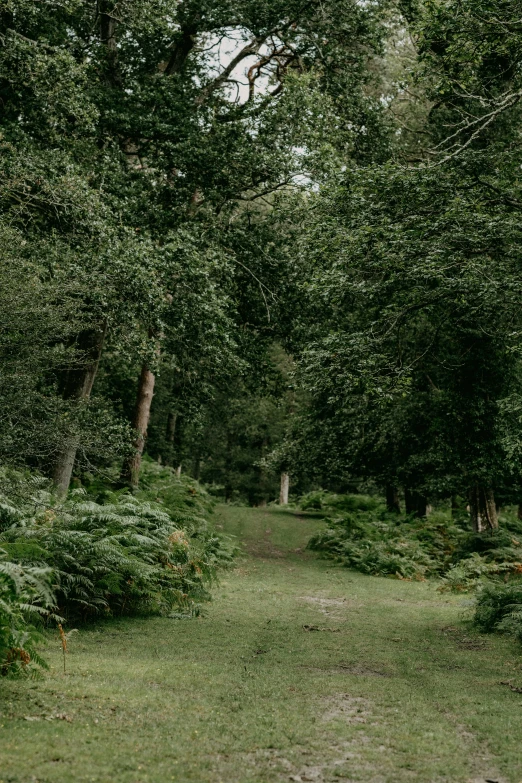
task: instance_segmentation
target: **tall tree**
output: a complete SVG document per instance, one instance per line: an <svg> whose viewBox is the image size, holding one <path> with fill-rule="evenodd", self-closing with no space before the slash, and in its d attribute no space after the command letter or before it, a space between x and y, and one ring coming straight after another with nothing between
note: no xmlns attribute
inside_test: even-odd
<svg viewBox="0 0 522 783"><path fill-rule="evenodd" d="M468 496L475 530L497 527L493 489L505 487L522 468L513 444L521 439L519 425L506 440L507 414L517 394L521 288L518 177L520 151L516 130L519 120L517 84L520 54L513 9L504 3L494 3L486 10L471 0L463 3L420 4L412 17L419 54L414 79L426 112L415 113L414 131L424 133L422 147L399 135L395 153L410 163L362 168L318 195L308 220L305 250L311 270L306 289L316 330L302 341L302 372L312 395L313 431L324 430L317 443L338 445L329 452L338 469L373 478L390 488L390 506L394 504L391 489L402 482L411 511L421 514L426 505L425 497L459 492Z"/></svg>

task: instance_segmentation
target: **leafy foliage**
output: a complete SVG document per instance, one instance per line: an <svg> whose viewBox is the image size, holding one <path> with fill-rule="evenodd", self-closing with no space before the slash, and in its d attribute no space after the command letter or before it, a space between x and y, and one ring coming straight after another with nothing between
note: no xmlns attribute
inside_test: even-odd
<svg viewBox="0 0 522 783"><path fill-rule="evenodd" d="M206 521L197 515L198 508L188 509L197 491L193 485L173 488L175 477L171 474L170 485L166 485L164 469L163 486L153 494L166 496L164 504L136 498L126 493L112 494L102 505L90 499L84 490L74 490L66 501L57 503L46 491L40 492L35 513L29 514L29 502L15 521L5 526L1 536L2 544L11 557L23 563L38 561L52 568L57 605L64 617L85 619L98 615L144 612L168 612L177 609L190 613L199 612L198 601L209 599L208 588L215 577L218 564L225 561L229 554L221 551L220 542L211 532Z"/></svg>
<svg viewBox="0 0 522 783"><path fill-rule="evenodd" d="M6 423L0 437L0 460L38 468L56 478L65 455L81 469L105 466L126 455L133 436L121 419L132 419L136 382L142 365L163 375L157 387L154 439L166 462L175 452L162 435L173 412L192 418L223 389L224 381L263 355L277 317L284 313L291 259L281 248L271 222L278 192L294 190L313 175L319 179L351 157L366 159L387 143L368 145L368 126L378 131L382 107L364 88L375 79L366 64L380 52L385 26L373 7L346 0L307 3L271 1L210 3L206 0L177 3L152 1L33 3L28 0L0 0L1 185L0 270L2 312L16 312L0 340L2 414ZM90 393L99 365L102 374ZM97 344L86 350L93 333ZM350 68L339 68L349 57ZM14 266L15 283L8 281Z"/></svg>
<svg viewBox="0 0 522 783"><path fill-rule="evenodd" d="M84 489L73 490L64 501L49 493L48 482L28 479L18 474L9 475L15 501L4 496L0 505L0 617L1 621L0 660L5 673L31 669L33 663L44 665L35 648L38 634L33 622L35 618L45 622L62 619L84 621L100 616L142 613L159 613L188 616L199 613L201 602L210 599L209 588L217 577L218 568L226 566L234 556L235 548L231 542L216 535L207 519L212 506L208 497L193 480L177 478L174 471L148 462L146 468L147 482L139 498L124 492L115 493L99 485L90 487L91 495ZM96 502L92 497L94 490L105 502Z"/></svg>
<svg viewBox="0 0 522 783"><path fill-rule="evenodd" d="M507 633L514 636L522 642L522 584L496 585L489 585L483 588L477 597L474 621L477 628L484 632L496 632Z"/></svg>
<svg viewBox="0 0 522 783"><path fill-rule="evenodd" d="M39 656L36 647L39 636L38 628L41 624L42 619L50 617L55 605L55 599L52 587L52 570L47 567L22 565L8 560L8 552L0 547L0 671L2 675L34 674L39 666L46 666L45 661Z"/></svg>
<svg viewBox="0 0 522 783"><path fill-rule="evenodd" d="M479 535L470 532L467 519L454 519L446 510L434 511L426 518L421 520L389 513L384 505L374 498L354 495L336 496L322 491L320 499L321 505L327 514L327 528L311 538L309 547L344 565L369 574L421 579L432 577L441 578L440 589L462 591L474 589L485 580L499 578L517 578L522 572L522 523L509 511L501 517L502 525L498 532ZM310 507L310 498L319 493L305 496L302 508L317 508L317 502Z"/></svg>

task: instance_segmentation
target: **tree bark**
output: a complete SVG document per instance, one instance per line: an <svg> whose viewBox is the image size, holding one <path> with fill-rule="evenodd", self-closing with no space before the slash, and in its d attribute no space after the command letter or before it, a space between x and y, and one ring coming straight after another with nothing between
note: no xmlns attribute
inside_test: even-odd
<svg viewBox="0 0 522 783"><path fill-rule="evenodd" d="M135 451L130 457L125 460L120 477L121 482L129 486L133 489L138 486L142 457L146 439L152 401L154 392L155 376L145 363L141 371L138 387L135 411L133 421L133 427L137 434L134 444Z"/></svg>
<svg viewBox="0 0 522 783"><path fill-rule="evenodd" d="M415 516L417 518L424 518L427 513L427 500L425 496L416 491L405 488L405 502L406 514Z"/></svg>
<svg viewBox="0 0 522 783"><path fill-rule="evenodd" d="M388 512L400 514L400 502L399 495L397 487L390 485L386 485L386 504Z"/></svg>
<svg viewBox="0 0 522 783"><path fill-rule="evenodd" d="M289 490L290 480L288 472L282 472L280 479L280 488L279 505L288 505L289 495Z"/></svg>
<svg viewBox="0 0 522 783"><path fill-rule="evenodd" d="M176 428L177 418L177 412L170 411L168 415L167 424L167 439L171 445L174 441Z"/></svg>
<svg viewBox="0 0 522 783"><path fill-rule="evenodd" d="M102 0L99 4L100 14L100 35L102 43L104 43L109 51L116 52L117 47L115 37L116 21L115 17L112 16L114 3Z"/></svg>
<svg viewBox="0 0 522 783"><path fill-rule="evenodd" d="M180 35L169 59L165 66L164 71L165 75L172 75L180 72L195 44L195 38L197 31L195 27L182 27L180 31Z"/></svg>
<svg viewBox="0 0 522 783"><path fill-rule="evenodd" d="M105 76L107 83L113 87L118 88L122 88L122 78L119 67L118 60L118 52L116 34L117 19L114 12L118 13L115 8L116 4L113 0L98 0L98 7L100 30L100 41L105 45L106 49L107 66L105 72Z"/></svg>
<svg viewBox="0 0 522 783"><path fill-rule="evenodd" d="M477 534L487 530L492 531L498 529L498 519L493 490L491 487L486 487L477 483L470 489L470 512L473 529Z"/></svg>
<svg viewBox="0 0 522 783"><path fill-rule="evenodd" d="M201 456L198 452L194 459L193 476L196 481L199 481L201 468Z"/></svg>
<svg viewBox="0 0 522 783"><path fill-rule="evenodd" d="M165 460L165 464L168 466L174 466L174 445L178 416L177 412L170 410L167 417L166 431L165 435L166 435L167 446Z"/></svg>
<svg viewBox="0 0 522 783"><path fill-rule="evenodd" d="M522 504L521 502L518 506L517 512L517 516L519 520L522 520Z"/></svg>
<svg viewBox="0 0 522 783"><path fill-rule="evenodd" d="M68 369L63 378L62 387L62 397L67 400L75 400L79 402L90 397L98 368L106 332L106 323L98 329L86 330L80 333L77 340L77 348L80 354L80 361L78 366ZM63 495L68 491L79 444L79 439L77 435L73 435L60 451L57 456L51 471L52 479L59 494Z"/></svg>
<svg viewBox="0 0 522 783"><path fill-rule="evenodd" d="M182 466L183 465L179 464L176 469L176 477L180 478L182 473Z"/></svg>

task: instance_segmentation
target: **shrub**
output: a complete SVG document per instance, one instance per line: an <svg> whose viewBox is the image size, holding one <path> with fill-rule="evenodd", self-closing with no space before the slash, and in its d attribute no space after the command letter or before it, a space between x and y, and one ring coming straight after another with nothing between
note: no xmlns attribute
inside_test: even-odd
<svg viewBox="0 0 522 783"><path fill-rule="evenodd" d="M359 506L361 510L326 519L328 527L311 538L309 547L345 565L370 574L408 578L422 578L441 574L450 563L461 533L458 528L435 515L430 522L410 519L387 513L385 507L373 498L362 497ZM353 508L357 506L357 499L350 495L345 504L336 495L334 503L340 508L349 504Z"/></svg>
<svg viewBox="0 0 522 783"><path fill-rule="evenodd" d="M501 519L502 527L496 533L478 535L466 529L467 520L455 521L447 511L434 511L427 518L417 519L388 513L383 503L372 497L352 495L343 496L322 492L321 507L332 516L326 517L327 528L311 538L309 547L348 566L370 574L416 578L433 576L442 577L441 589L464 590L474 589L486 579L517 577L522 571L522 523L511 513L504 514Z"/></svg>
<svg viewBox="0 0 522 783"><path fill-rule="evenodd" d="M145 462L144 485L136 497L124 491L115 492L100 481L92 482L88 492L84 489L72 490L64 502L54 497L44 479L13 473L0 475L3 486L12 491L12 497L0 496L0 672L4 674L33 671L36 665L45 665L35 650L39 621L71 619L84 620L101 615L141 613L166 613L175 616L190 616L199 613L201 602L211 597L209 591L219 568L227 565L234 557L236 548L230 540L217 535L208 521L211 502L207 494L193 480L177 477L173 470Z"/></svg>
<svg viewBox="0 0 522 783"><path fill-rule="evenodd" d="M209 597L208 588L215 576L220 554L219 539L210 534L204 520L198 525L195 515L187 515L186 526L181 527L182 511L175 516L159 506L125 494L115 495L110 502L102 505L88 499L83 490L74 490L63 504L53 504L50 496L48 506L14 523L1 534L0 542L13 560L51 565L53 572L55 593L60 612L66 617L84 619L97 614L116 614L142 612L166 613L175 609L190 613L197 612L199 602Z"/></svg>
<svg viewBox="0 0 522 783"><path fill-rule="evenodd" d="M380 508L382 504L378 498L364 495L350 494L336 494L328 492L324 490L317 490L308 493L301 497L299 503L299 507L303 510L324 510L330 513L346 511L356 511L360 510L365 511L376 510Z"/></svg>
<svg viewBox="0 0 522 783"><path fill-rule="evenodd" d="M25 481L25 494L19 490L23 482L19 475L16 503L7 497L0 497L0 543L13 563L25 567L50 568L59 611L66 616L82 619L98 614L117 614L139 612L197 612L200 601L208 599L210 587L220 566L228 565L236 552L231 541L216 534L208 520L211 502L207 494L193 480L177 477L174 471L146 460L144 468L144 487L134 496L125 491L115 492L98 480L85 489L72 490L64 502L54 497L45 481Z"/></svg>
<svg viewBox="0 0 522 783"><path fill-rule="evenodd" d="M519 562L505 561L489 561L486 557L474 551L469 557L465 557L456 564L451 566L444 576L439 587L441 591L449 590L457 592L467 591L476 589L482 584L493 578L503 576L506 580L511 575L518 576L522 571L522 567Z"/></svg>
<svg viewBox="0 0 522 783"><path fill-rule="evenodd" d="M508 633L515 636L518 640L522 641L522 584L496 584L486 585L479 593L476 600L474 623L477 628L484 632L495 632Z"/></svg>
<svg viewBox="0 0 522 783"><path fill-rule="evenodd" d="M162 504L171 515L183 514L182 518L185 522L190 514L195 514L199 516L198 525L201 521L201 518L211 513L215 502L208 492L194 479L185 475L178 476L173 468L161 465L149 458L144 458L140 475L140 488L136 496L141 499Z"/></svg>
<svg viewBox="0 0 522 783"><path fill-rule="evenodd" d="M51 585L52 572L49 568L25 567L7 560L7 553L0 548L0 674L11 675L35 673L40 666L46 667L45 661L39 656L35 647L39 636L37 627L42 617L50 617L55 601Z"/></svg>

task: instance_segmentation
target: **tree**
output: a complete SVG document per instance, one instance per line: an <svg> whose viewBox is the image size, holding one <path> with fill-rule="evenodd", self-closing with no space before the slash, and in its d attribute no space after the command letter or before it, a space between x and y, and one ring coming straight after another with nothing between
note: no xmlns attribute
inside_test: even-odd
<svg viewBox="0 0 522 783"><path fill-rule="evenodd" d="M361 168L319 195L308 220L304 250L312 271L305 288L317 326L310 340L302 342L301 357L302 372L313 399L312 418L328 432L321 442L338 442L350 429L353 441L338 445L338 463L391 488L402 482L414 512L413 492L425 506L425 496L463 492L469 497L475 529L497 526L492 490L506 487L522 469L512 444L520 441L520 430L513 432L510 449L506 449L506 411L517 392L520 299L518 205L515 195L518 160L516 134L518 107L504 98L513 87L519 54L513 44L513 29L508 25L503 34L507 6L499 3L490 20L474 26L479 7L472 3L427 5L415 22L420 49L422 100L434 100L423 129L425 140L421 162ZM479 37L491 20L495 34ZM489 119L480 107L494 107ZM474 60L466 56L471 49L479 53ZM468 124L470 116L481 117L480 122ZM397 152L402 155L405 149L400 140Z"/></svg>
<svg viewBox="0 0 522 783"><path fill-rule="evenodd" d="M214 270L205 282L199 301L229 300L246 276L255 281L256 299L266 299L265 277L272 276L271 260L258 255L252 267L250 252L234 244L235 222L252 204L314 172L319 175L348 154L366 154L366 129L379 109L364 93L368 60L379 50L382 25L375 8L338 0L306 3L275 0L211 3L200 0L179 4L145 1L64 2L59 5L36 4L23 0L6 0L2 3L4 135L17 147L46 156L58 150L64 166L77 171L79 203L99 202L99 213L92 229L105 259L105 267L97 266L98 250L91 254L84 274L106 283L115 267L125 280L124 291L101 287L98 299L86 286L81 305L89 326L78 330L76 344L85 361L71 370L62 385L65 398L87 407L104 340L113 345L119 337L122 351L133 351L141 365L137 395L137 451L133 470L126 471L132 484L136 481L140 451L145 441L154 377L176 336L168 333L177 309L183 308L183 276L192 274L189 266L182 270L166 246L201 242L229 261L225 276ZM72 434L52 469L59 485L66 488L81 438ZM240 309L252 306L248 295L243 303ZM343 121L344 131L330 132ZM350 68L340 67L349 58Z"/></svg>

